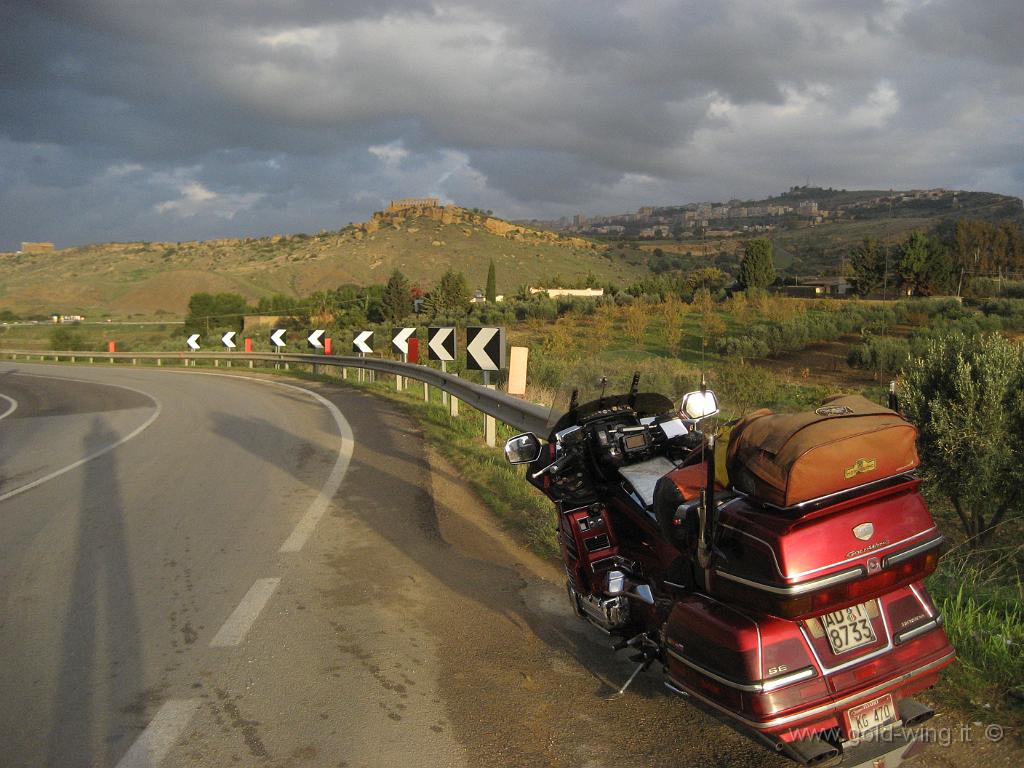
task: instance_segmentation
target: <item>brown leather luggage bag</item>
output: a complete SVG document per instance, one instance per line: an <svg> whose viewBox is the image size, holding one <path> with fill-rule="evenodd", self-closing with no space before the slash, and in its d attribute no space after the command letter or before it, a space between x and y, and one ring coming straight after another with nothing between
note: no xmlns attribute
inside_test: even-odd
<svg viewBox="0 0 1024 768"><path fill-rule="evenodd" d="M893 411L878 405L859 395L841 395L826 399L821 407L812 412L791 414L775 414L766 408L756 411L738 422L731 432L728 449L728 471L733 487L764 502L780 507L788 507L910 471L920 464L916 449L917 429Z"/></svg>

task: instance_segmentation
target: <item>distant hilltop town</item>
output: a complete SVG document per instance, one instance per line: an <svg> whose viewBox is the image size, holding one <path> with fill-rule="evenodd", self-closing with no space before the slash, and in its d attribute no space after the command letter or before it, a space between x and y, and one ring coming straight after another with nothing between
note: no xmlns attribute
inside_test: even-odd
<svg viewBox="0 0 1024 768"><path fill-rule="evenodd" d="M871 217L875 214L891 211L894 206L904 207L918 203L932 207L941 206L958 208L960 196L966 193L943 188L881 192L853 192L805 186L790 188L788 192L764 200L750 201L731 200L725 203L701 202L675 206L643 206L633 213L588 217L581 214L548 221L531 221L530 224L560 231L592 235L616 235L637 238L664 238L685 234L733 231L752 232L766 232L793 226L815 225L833 219Z"/></svg>
<svg viewBox="0 0 1024 768"><path fill-rule="evenodd" d="M53 242L22 242L20 252L23 253L46 253L54 251L55 247Z"/></svg>
<svg viewBox="0 0 1024 768"><path fill-rule="evenodd" d="M439 198L433 197L421 197L417 198L404 198L390 201L387 211L392 212L413 208L434 208L439 207Z"/></svg>

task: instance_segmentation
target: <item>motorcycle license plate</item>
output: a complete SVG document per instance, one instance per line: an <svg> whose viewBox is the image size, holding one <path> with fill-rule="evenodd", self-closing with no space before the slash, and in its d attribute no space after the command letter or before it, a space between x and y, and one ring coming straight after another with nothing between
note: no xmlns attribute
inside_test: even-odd
<svg viewBox="0 0 1024 768"><path fill-rule="evenodd" d="M896 712L891 693L855 707L847 711L848 730L850 739L857 739L896 720Z"/></svg>
<svg viewBox="0 0 1024 768"><path fill-rule="evenodd" d="M875 642L876 638L868 611L868 604L864 603L838 611L828 613L820 617L827 638L834 653L838 655Z"/></svg>

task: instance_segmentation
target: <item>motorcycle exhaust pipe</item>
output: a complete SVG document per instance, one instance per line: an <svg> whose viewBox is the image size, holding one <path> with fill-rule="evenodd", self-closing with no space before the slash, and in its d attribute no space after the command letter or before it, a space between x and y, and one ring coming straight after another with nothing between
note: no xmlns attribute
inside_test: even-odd
<svg viewBox="0 0 1024 768"><path fill-rule="evenodd" d="M934 716L934 710L927 706L913 699L905 698L900 701L898 705L898 710L903 726L909 728L914 727L930 719Z"/></svg>
<svg viewBox="0 0 1024 768"><path fill-rule="evenodd" d="M838 747L820 738L806 738L788 742L782 742L782 752L804 766L818 766L829 762L840 756Z"/></svg>

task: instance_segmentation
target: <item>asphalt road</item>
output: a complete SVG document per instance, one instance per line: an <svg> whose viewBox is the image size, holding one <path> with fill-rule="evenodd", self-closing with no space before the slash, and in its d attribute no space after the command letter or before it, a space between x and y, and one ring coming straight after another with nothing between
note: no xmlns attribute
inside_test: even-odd
<svg viewBox="0 0 1024 768"><path fill-rule="evenodd" d="M643 675L623 699L605 699L630 673L632 665L608 652L607 639L570 616L556 567L531 557L497 529L450 466L429 454L415 425L393 405L351 389L188 372L0 363L0 766L487 766L766 766L786 764L666 692L656 671Z"/></svg>

